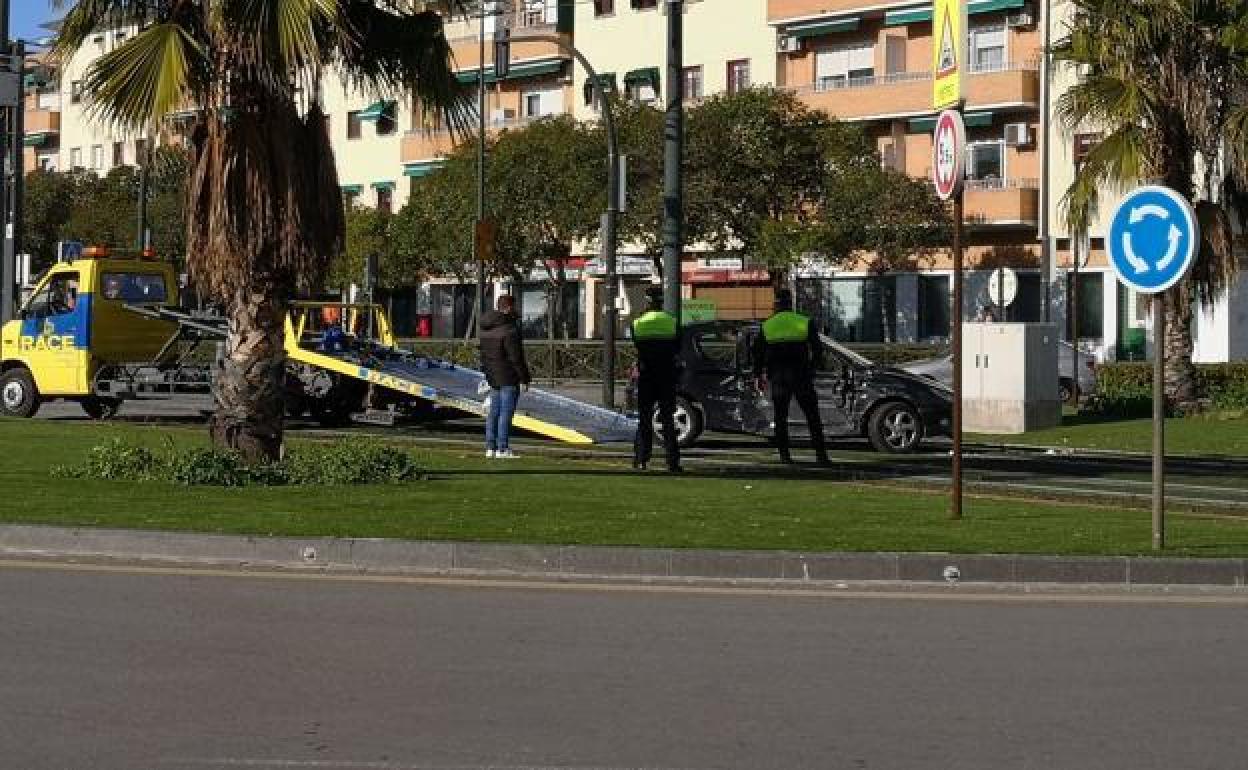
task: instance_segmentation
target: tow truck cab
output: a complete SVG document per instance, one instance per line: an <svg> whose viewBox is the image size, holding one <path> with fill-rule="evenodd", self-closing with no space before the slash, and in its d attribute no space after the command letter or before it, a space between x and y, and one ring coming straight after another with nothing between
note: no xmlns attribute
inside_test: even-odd
<svg viewBox="0 0 1248 770"><path fill-rule="evenodd" d="M173 266L148 257L113 257L103 248L85 249L82 258L53 265L40 279L15 320L5 323L0 331L0 414L5 416L32 417L43 400L61 398L80 401L88 413L97 416L116 408L116 399L95 393L94 380L102 365L151 360L175 331L177 325L125 311L124 305L177 305L178 287Z"/></svg>

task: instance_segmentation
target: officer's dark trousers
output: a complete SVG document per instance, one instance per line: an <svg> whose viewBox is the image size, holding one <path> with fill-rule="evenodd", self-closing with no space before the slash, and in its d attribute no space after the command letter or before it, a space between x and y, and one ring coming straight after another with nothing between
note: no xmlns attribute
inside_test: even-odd
<svg viewBox="0 0 1248 770"><path fill-rule="evenodd" d="M782 457L788 457L790 452L789 429L789 414L791 401L795 399L805 416L815 451L819 458L825 457L826 451L823 428L818 406L818 399L813 382L809 377L796 376L777 372L770 380L770 393L774 411L775 435L777 446Z"/></svg>
<svg viewBox="0 0 1248 770"><path fill-rule="evenodd" d="M670 381L652 382L643 375L638 381L638 427L634 444L634 460L640 463L649 463L653 446L653 415L656 403L658 407L667 457L668 468L679 467L679 450L673 416L675 404L675 393L674 384Z"/></svg>

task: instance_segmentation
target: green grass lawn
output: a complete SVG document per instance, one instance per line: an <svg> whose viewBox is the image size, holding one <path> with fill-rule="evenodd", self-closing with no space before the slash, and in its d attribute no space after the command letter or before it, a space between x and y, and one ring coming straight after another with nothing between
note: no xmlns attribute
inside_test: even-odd
<svg viewBox="0 0 1248 770"><path fill-rule="evenodd" d="M1014 435L967 434L968 441L1140 452L1152 452L1152 419L1115 420L1085 415L1066 415L1061 427ZM1191 455L1248 456L1248 418L1220 419L1213 416L1167 419L1165 433L1167 455Z"/></svg>
<svg viewBox="0 0 1248 770"><path fill-rule="evenodd" d="M12 523L159 529L249 534L386 537L418 539L824 551L924 551L1089 554L1149 553L1149 512L969 497L963 522L947 521L947 496L900 488L805 477L783 477L765 469L672 477L662 473L634 474L617 460L528 459L487 462L474 451L417 449L431 480L391 486L220 489L153 483L63 480L51 477L50 466L80 462L89 447L117 435L155 447L170 440L186 444L204 441L202 430L0 419L0 520ZM1172 515L1168 537L1176 553L1202 555L1248 555L1248 520Z"/></svg>

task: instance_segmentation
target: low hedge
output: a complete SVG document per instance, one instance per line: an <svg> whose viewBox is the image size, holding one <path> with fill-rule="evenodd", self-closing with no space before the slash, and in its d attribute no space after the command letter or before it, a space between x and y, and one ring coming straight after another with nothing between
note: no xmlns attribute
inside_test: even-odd
<svg viewBox="0 0 1248 770"><path fill-rule="evenodd" d="M1102 365L1097 368L1097 391L1091 405L1093 411L1109 416L1128 417L1151 415L1153 365L1147 362L1122 362ZM1248 363L1196 364L1197 397L1205 401L1215 410L1248 410Z"/></svg>

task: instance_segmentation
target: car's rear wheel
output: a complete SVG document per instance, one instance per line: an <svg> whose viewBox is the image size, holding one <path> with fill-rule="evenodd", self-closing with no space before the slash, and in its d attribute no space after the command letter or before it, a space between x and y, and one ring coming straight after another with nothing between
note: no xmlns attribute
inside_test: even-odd
<svg viewBox="0 0 1248 770"><path fill-rule="evenodd" d="M868 427L868 437L873 447L879 452L896 454L913 452L919 447L924 435L924 427L921 418L915 409L907 404L899 402L889 402L879 407L871 416Z"/></svg>
<svg viewBox="0 0 1248 770"><path fill-rule="evenodd" d="M676 396L673 417L677 435L677 443L682 449L692 446L703 432L703 421L701 412L691 401L682 396ZM657 405L652 418L655 434L662 437L663 431Z"/></svg>
<svg viewBox="0 0 1248 770"><path fill-rule="evenodd" d="M38 411L41 401L38 390L28 369L18 367L0 374L0 414L11 417L32 417Z"/></svg>

